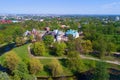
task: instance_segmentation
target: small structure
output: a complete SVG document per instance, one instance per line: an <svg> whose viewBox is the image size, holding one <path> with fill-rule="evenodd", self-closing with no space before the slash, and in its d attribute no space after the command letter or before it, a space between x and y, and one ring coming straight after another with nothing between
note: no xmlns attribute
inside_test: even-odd
<svg viewBox="0 0 120 80"><path fill-rule="evenodd" d="M69 29L71 30L67 30L66 34L65 32L66 36L67 36L71 34L74 38L78 38L79 36L79 34L77 30L75 30Z"/></svg>
<svg viewBox="0 0 120 80"><path fill-rule="evenodd" d="M71 26L61 25L61 28L69 28Z"/></svg>
<svg viewBox="0 0 120 80"><path fill-rule="evenodd" d="M45 19L40 19L40 22L43 22L44 20Z"/></svg>
<svg viewBox="0 0 120 80"><path fill-rule="evenodd" d="M46 31L50 31L50 28L48 27L45 28Z"/></svg>
<svg viewBox="0 0 120 80"><path fill-rule="evenodd" d="M56 41L59 41L57 42L61 41L63 36L65 35L64 32L58 30L55 38L56 38Z"/></svg>
<svg viewBox="0 0 120 80"><path fill-rule="evenodd" d="M0 20L0 24L9 24L13 22L10 20Z"/></svg>
<svg viewBox="0 0 120 80"><path fill-rule="evenodd" d="M31 32L27 30L24 34L24 36L27 36L31 34Z"/></svg>

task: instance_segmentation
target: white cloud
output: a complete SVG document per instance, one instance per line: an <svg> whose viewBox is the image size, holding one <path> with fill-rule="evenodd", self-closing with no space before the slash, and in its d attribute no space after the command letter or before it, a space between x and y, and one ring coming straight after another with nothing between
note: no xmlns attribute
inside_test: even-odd
<svg viewBox="0 0 120 80"><path fill-rule="evenodd" d="M102 5L102 8L105 9L114 9L115 10L120 9L120 2L113 2L111 3L110 3Z"/></svg>
<svg viewBox="0 0 120 80"><path fill-rule="evenodd" d="M120 14L120 1L118 2L114 2L101 5L101 7L99 9L101 13L108 14Z"/></svg>

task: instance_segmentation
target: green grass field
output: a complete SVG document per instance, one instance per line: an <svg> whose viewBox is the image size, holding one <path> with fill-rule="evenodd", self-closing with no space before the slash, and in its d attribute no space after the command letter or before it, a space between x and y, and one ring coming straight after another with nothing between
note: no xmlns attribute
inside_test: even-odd
<svg viewBox="0 0 120 80"><path fill-rule="evenodd" d="M14 48L13 50L24 62L28 62L29 58L30 58L28 53L28 49L27 48L29 44L25 44L25 45L18 47Z"/></svg>
<svg viewBox="0 0 120 80"><path fill-rule="evenodd" d="M24 62L28 62L29 58L27 46L30 44L25 44L25 45L18 47L15 48L9 51L14 51ZM1 57L0 55L0 63L3 64L4 64L5 54L9 52L4 53Z"/></svg>

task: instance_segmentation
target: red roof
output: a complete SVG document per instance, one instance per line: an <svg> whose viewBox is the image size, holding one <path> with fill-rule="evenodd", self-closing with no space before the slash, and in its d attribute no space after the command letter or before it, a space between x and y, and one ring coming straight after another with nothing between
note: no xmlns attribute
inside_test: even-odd
<svg viewBox="0 0 120 80"><path fill-rule="evenodd" d="M13 22L10 20L0 20L0 24L8 24Z"/></svg>

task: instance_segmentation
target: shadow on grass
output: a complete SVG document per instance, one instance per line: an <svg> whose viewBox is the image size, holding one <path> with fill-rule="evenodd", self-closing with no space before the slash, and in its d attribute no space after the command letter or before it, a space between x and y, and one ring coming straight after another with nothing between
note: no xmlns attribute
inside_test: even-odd
<svg viewBox="0 0 120 80"><path fill-rule="evenodd" d="M0 65L0 70L1 72L5 72L9 74L12 72L7 68L3 67L5 66Z"/></svg>
<svg viewBox="0 0 120 80"><path fill-rule="evenodd" d="M49 76L52 76L51 70L49 69L49 65L45 65L44 68L45 72L47 72Z"/></svg>
<svg viewBox="0 0 120 80"><path fill-rule="evenodd" d="M0 48L0 56L7 52L11 50L15 47L15 43L11 43L6 45L5 45L1 47Z"/></svg>
<svg viewBox="0 0 120 80"><path fill-rule="evenodd" d="M67 59L61 59L59 60L62 66L67 67Z"/></svg>

